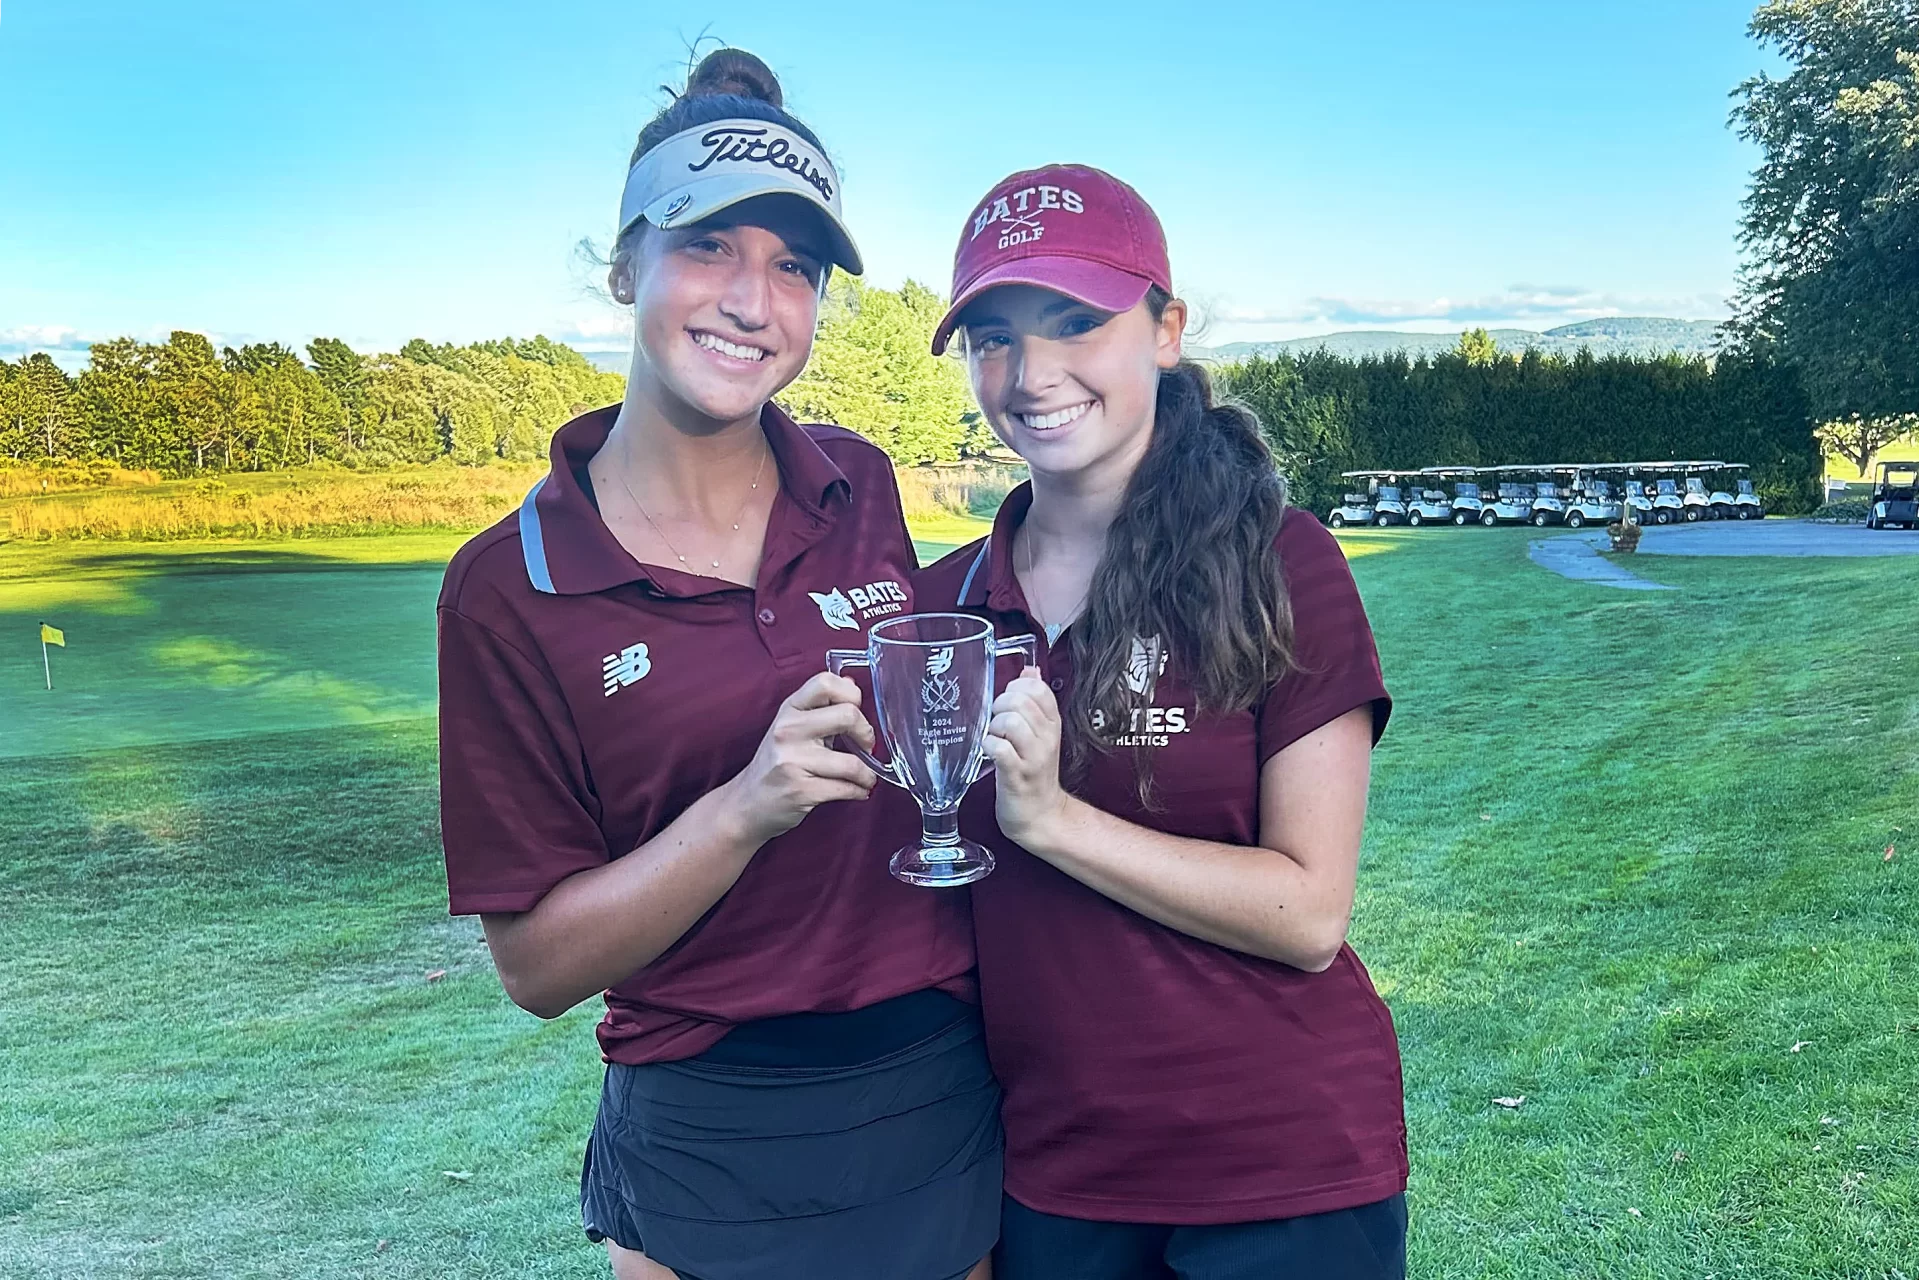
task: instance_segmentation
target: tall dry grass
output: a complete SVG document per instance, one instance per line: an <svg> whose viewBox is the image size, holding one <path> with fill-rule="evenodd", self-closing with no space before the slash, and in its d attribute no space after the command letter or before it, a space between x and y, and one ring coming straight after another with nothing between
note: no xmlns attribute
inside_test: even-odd
<svg viewBox="0 0 1919 1280"><path fill-rule="evenodd" d="M909 519L948 515L991 517L1009 491L1026 477L1025 467L987 462L900 468L896 471L904 512Z"/></svg>
<svg viewBox="0 0 1919 1280"><path fill-rule="evenodd" d="M267 538L338 535L420 529L481 530L511 511L542 472L540 467L497 465L475 468L436 464L401 471L359 472L335 470L241 474L192 482L163 482L151 473L117 473L104 488L69 477L65 489L39 489L40 469L0 470L0 537L34 541L93 539L140 541L225 537ZM990 517L1008 491L1024 477L1024 467L977 462L958 465L903 468L897 472L904 511L910 520L945 516ZM31 486L16 483L22 474L35 479Z"/></svg>
<svg viewBox="0 0 1919 1280"><path fill-rule="evenodd" d="M154 485L163 481L158 472L147 470L130 470L103 463L64 463L53 465L22 465L0 462L0 498L8 498L86 490Z"/></svg>
<svg viewBox="0 0 1919 1280"><path fill-rule="evenodd" d="M0 519L16 539L41 541L67 539L164 540L227 536L262 538L385 532L412 529L478 530L509 513L540 474L540 468L434 466L398 473L323 473L260 492L214 479L155 494L126 489L56 501L22 501L0 508Z"/></svg>

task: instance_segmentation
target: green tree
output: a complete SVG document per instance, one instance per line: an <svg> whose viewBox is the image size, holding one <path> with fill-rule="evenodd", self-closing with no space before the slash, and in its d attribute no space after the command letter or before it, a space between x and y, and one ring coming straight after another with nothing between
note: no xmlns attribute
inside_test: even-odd
<svg viewBox="0 0 1919 1280"><path fill-rule="evenodd" d="M1483 326L1461 333L1454 353L1471 365L1487 365L1499 358L1500 352L1496 341Z"/></svg>
<svg viewBox="0 0 1919 1280"><path fill-rule="evenodd" d="M1823 423L1814 432L1822 445L1854 465L1860 474L1868 475L1879 452L1887 446L1919 435L1919 413L1892 417L1868 418L1856 416Z"/></svg>
<svg viewBox="0 0 1919 1280"><path fill-rule="evenodd" d="M1287 477L1293 502L1315 507L1340 492L1339 472L1352 466L1353 389L1328 385L1309 390L1307 369L1324 372L1336 359L1317 352L1301 357L1253 358L1225 367L1216 374L1219 391L1249 407L1258 416L1281 471Z"/></svg>
<svg viewBox="0 0 1919 1280"><path fill-rule="evenodd" d="M15 400L16 365L0 359L0 451L16 461L24 455L26 435L22 416L18 411Z"/></svg>
<svg viewBox="0 0 1919 1280"><path fill-rule="evenodd" d="M269 426L263 403L252 376L241 370L223 369L212 378L211 396L215 418L218 444L222 451L221 469L232 470L236 468L236 458L242 468L250 466L256 458Z"/></svg>
<svg viewBox="0 0 1919 1280"><path fill-rule="evenodd" d="M811 358L803 374L781 394L784 406L799 419L834 423L858 431L879 445L895 462L904 465L956 459L979 431L969 420L972 402L963 367L957 360L931 356L928 343L945 306L938 294L910 280L897 292L873 288L841 273L829 285Z"/></svg>
<svg viewBox="0 0 1919 1280"><path fill-rule="evenodd" d="M369 363L342 340L331 338L318 338L306 345L309 359L322 384L343 408L342 424L346 433L344 443L349 450L355 447L354 430L365 408L366 385L373 375Z"/></svg>
<svg viewBox="0 0 1919 1280"><path fill-rule="evenodd" d="M155 352L152 380L159 420L174 470L200 471L206 468L208 454L219 446L228 428L221 396L224 370L205 336L185 331L174 331L167 342Z"/></svg>
<svg viewBox="0 0 1919 1280"><path fill-rule="evenodd" d="M413 340L401 347L400 356L420 365L440 368L483 385L491 395L491 428L486 429L477 414L464 411L455 443L451 418L447 422L448 453L458 462L471 465L497 458L521 463L543 460L555 429L587 409L619 401L624 395L624 378L599 371L578 352L540 336L530 340L499 339L458 347Z"/></svg>
<svg viewBox="0 0 1919 1280"><path fill-rule="evenodd" d="M361 404L350 416L349 438L356 440L351 450L356 461L373 467L430 461L442 451L441 423L428 386L428 366L400 356L377 356L367 362L364 378L356 389Z"/></svg>
<svg viewBox="0 0 1919 1280"><path fill-rule="evenodd" d="M44 354L0 364L0 457L100 458L178 476L207 470L279 468L333 458L368 467L446 457L472 465L499 459L526 462L543 459L554 430L573 415L623 398L624 378L600 371L576 351L545 338L496 340L459 347L410 341L398 356L364 357L336 339L317 339L309 348L311 367L284 344L264 343L224 349L218 357L204 336L181 331L157 346L122 337L94 344L87 368L71 380Z"/></svg>
<svg viewBox="0 0 1919 1280"><path fill-rule="evenodd" d="M46 353L36 352L22 357L11 373L6 411L9 421L8 436L19 457L74 458L90 456L90 441L70 414L74 386L63 370Z"/></svg>
<svg viewBox="0 0 1919 1280"><path fill-rule="evenodd" d="M151 386L155 348L129 337L92 343L88 366L76 380L75 410L90 437L93 452L123 466L152 466L157 451L151 438L155 412Z"/></svg>
<svg viewBox="0 0 1919 1280"><path fill-rule="evenodd" d="M1756 10L1749 29L1758 41L1776 47L1792 68L1785 76L1756 75L1739 87L1734 115L1741 134L1761 146L1764 155L1746 200L1742 239L1749 256L1729 337L1742 344L1775 344L1800 370L1817 415L1823 420L1881 419L1919 410L1919 0L1771 0Z"/></svg>
<svg viewBox="0 0 1919 1280"><path fill-rule="evenodd" d="M1289 479L1295 503L1322 511L1343 492L1342 470L1714 457L1751 464L1756 485L1775 511L1805 511L1816 498L1820 456L1797 371L1760 353L1727 352L1715 360L1577 356L1569 360L1528 351L1523 357L1473 365L1456 351L1431 358L1386 357L1351 360L1321 350L1245 361L1216 371L1219 387L1257 412Z"/></svg>

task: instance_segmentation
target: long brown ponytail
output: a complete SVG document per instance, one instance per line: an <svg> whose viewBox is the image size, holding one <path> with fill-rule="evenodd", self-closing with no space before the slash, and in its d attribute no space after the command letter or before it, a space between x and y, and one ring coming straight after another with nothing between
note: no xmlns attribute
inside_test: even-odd
<svg viewBox="0 0 1919 1280"><path fill-rule="evenodd" d="M1134 711L1150 706L1158 655L1166 655L1194 692L1200 712L1237 711L1252 706L1292 665L1292 618L1275 546L1286 504L1286 488L1254 413L1237 403L1215 401L1210 378L1200 365L1184 361L1159 377L1152 439L1131 480L1092 579L1085 611L1069 632L1076 680L1065 713L1069 778L1083 774L1089 750L1102 752L1134 722ZM1133 752L1141 801L1152 805L1151 755L1142 748ZM1136 644L1145 643L1150 663L1145 692L1137 692ZM1156 321L1172 299L1156 286L1146 298Z"/></svg>

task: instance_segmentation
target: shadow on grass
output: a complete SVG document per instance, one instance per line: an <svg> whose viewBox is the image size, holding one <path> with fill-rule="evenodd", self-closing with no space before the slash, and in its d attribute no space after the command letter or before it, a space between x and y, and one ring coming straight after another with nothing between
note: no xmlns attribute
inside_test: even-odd
<svg viewBox="0 0 1919 1280"><path fill-rule="evenodd" d="M0 738L0 756L45 752L82 752L153 742L190 740L430 715L435 705L434 614L443 556L453 540L345 540L317 545L112 549L92 545L63 572L0 582L0 636L15 635L25 643L0 646L0 719L17 731ZM49 653L55 688L48 692L36 633L41 620L63 628L68 644Z"/></svg>

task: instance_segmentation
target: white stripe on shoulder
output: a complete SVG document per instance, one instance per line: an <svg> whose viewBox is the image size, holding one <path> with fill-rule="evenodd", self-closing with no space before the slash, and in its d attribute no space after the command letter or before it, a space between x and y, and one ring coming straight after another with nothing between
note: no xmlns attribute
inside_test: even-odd
<svg viewBox="0 0 1919 1280"><path fill-rule="evenodd" d="M556 594L551 577L543 540L543 533L536 504L537 496L543 487L546 477L542 477L527 493L519 509L518 523L522 541L524 561L529 580L535 590L548 594Z"/></svg>
<svg viewBox="0 0 1919 1280"><path fill-rule="evenodd" d="M956 605L962 606L966 604L977 574L986 563L990 549L990 534L982 543L980 550L968 571L958 594Z"/></svg>

